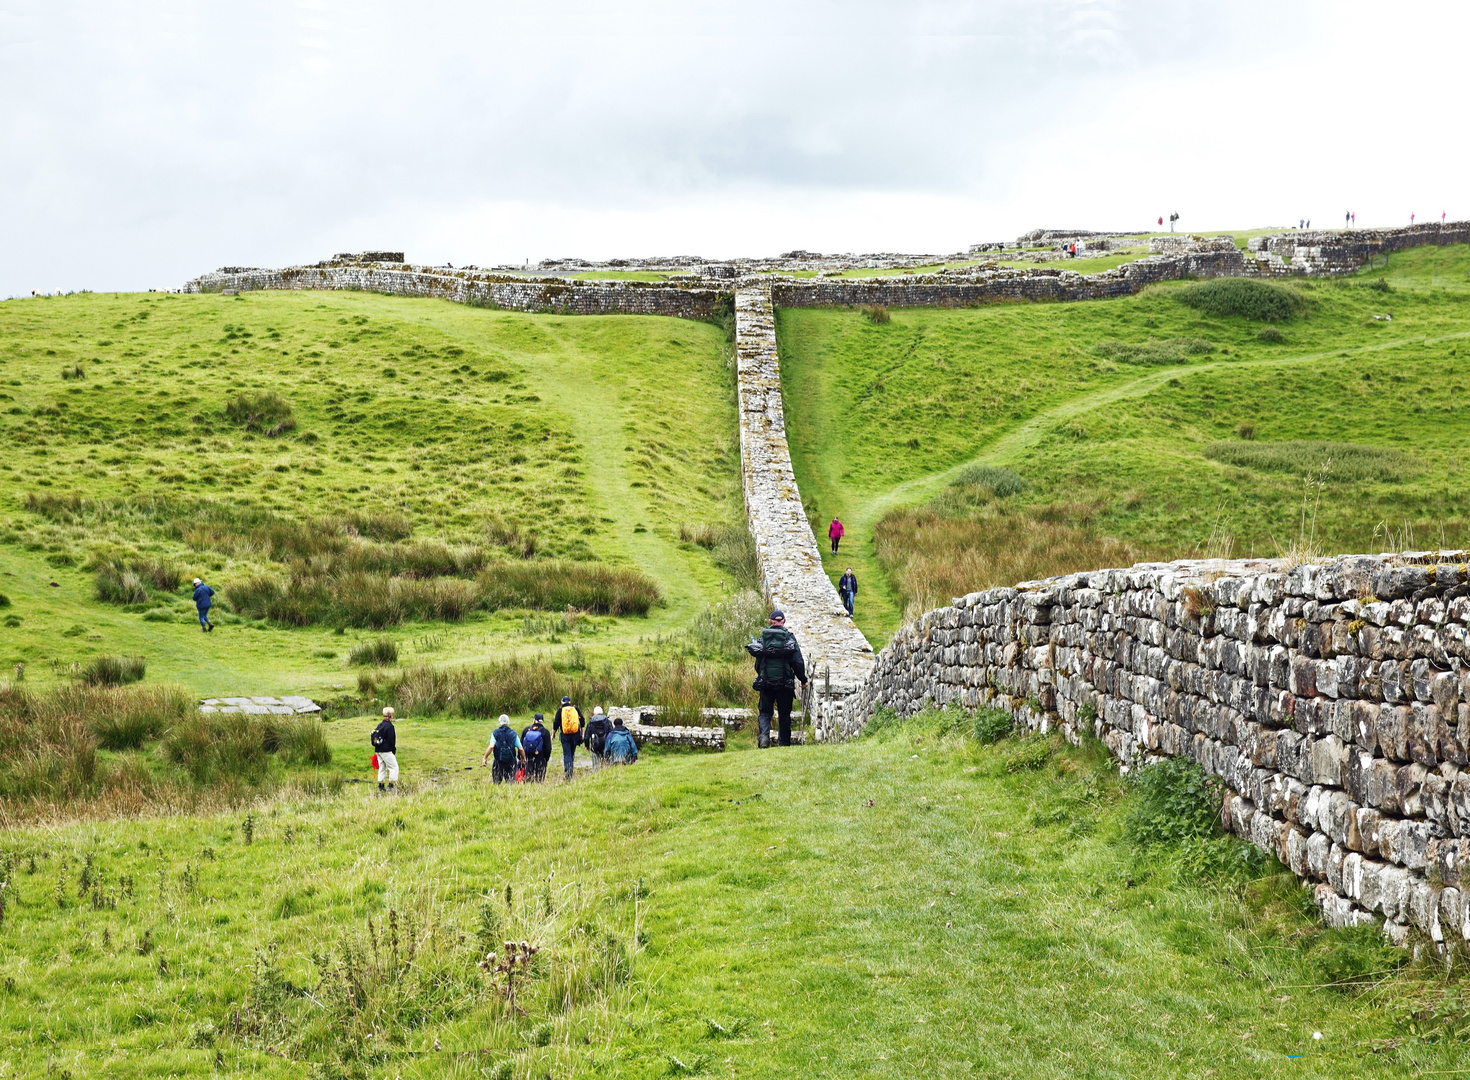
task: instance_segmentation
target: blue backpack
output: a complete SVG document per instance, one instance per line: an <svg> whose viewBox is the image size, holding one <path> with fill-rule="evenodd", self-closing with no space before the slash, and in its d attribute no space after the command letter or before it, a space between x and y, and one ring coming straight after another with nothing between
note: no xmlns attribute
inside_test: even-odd
<svg viewBox="0 0 1470 1080"><path fill-rule="evenodd" d="M502 726L495 729L494 738L496 748L495 753L497 762L504 764L513 763L516 759L516 736L513 730L507 726Z"/></svg>
<svg viewBox="0 0 1470 1080"><path fill-rule="evenodd" d="M532 726L523 737L523 747L528 757L538 756L542 752L544 745L544 737L542 731Z"/></svg>

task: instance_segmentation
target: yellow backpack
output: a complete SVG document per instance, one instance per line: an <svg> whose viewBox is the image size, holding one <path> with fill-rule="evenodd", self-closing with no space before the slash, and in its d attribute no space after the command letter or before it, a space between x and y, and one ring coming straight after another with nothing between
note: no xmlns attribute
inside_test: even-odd
<svg viewBox="0 0 1470 1080"><path fill-rule="evenodd" d="M580 731L580 723L578 711L574 706L569 705L561 707L558 716L560 730L565 734L574 735Z"/></svg>

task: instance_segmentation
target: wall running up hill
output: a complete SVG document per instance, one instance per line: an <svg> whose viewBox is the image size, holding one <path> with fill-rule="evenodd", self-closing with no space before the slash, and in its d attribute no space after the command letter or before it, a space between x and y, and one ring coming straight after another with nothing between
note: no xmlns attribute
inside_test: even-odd
<svg viewBox="0 0 1470 1080"><path fill-rule="evenodd" d="M927 703L999 707L1035 729L1094 734L1124 763L1180 754L1194 759L1226 788L1223 815L1227 828L1273 854L1316 887L1315 898L1333 925L1383 920L1390 937L1402 944L1414 927L1436 942L1470 939L1470 652L1470 572L1463 551L1386 557L1354 556L1289 568L1275 561L1146 563L1127 570L1104 570L970 594L904 628L879 656L871 677L846 719L856 729L880 706L909 716Z"/></svg>
<svg viewBox="0 0 1470 1080"><path fill-rule="evenodd" d="M785 612L788 626L802 647L814 693L810 705L817 739L826 739L844 728L848 700L864 685L873 665L873 649L847 614L823 566L814 534L807 520L793 472L785 430L773 309L766 286L742 287L736 294L736 362L743 491L748 525L756 543L761 584L768 600Z"/></svg>

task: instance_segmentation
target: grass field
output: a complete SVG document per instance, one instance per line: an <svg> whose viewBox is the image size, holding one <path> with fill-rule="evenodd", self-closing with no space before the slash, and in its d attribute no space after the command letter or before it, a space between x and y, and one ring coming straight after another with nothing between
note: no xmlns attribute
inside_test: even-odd
<svg viewBox="0 0 1470 1080"><path fill-rule="evenodd" d="M0 929L0 1032L6 1075L143 1076L220 1074L401 1077L708 1076L1399 1076L1455 1069L1463 1051L1452 1039L1459 991L1423 965L1392 971L1405 958L1362 935L1323 931L1310 916L1305 891L1279 869L1245 860L1233 840L1139 851L1122 837L1139 796L1122 789L1104 752L1014 737L988 747L932 716L839 747L757 753L743 734L725 755L647 754L640 764L541 787L492 788L478 762L486 726L438 719L399 726L404 794L382 799L360 784L229 813L13 830L3 837L6 910ZM518 985L518 1012L505 1001L505 977L475 965L512 938L541 948ZM359 777L370 718L327 724L339 752L330 774Z"/></svg>
<svg viewBox="0 0 1470 1080"><path fill-rule="evenodd" d="M778 314L783 379L798 483L823 523L837 512L854 534L828 570L856 565L862 585L857 623L877 645L887 640L905 605L922 608L978 587L1086 567L1099 555L1174 558L1194 553L1274 554L1299 540L1304 494L1310 499L1306 536L1328 552L1465 543L1466 452L1470 445L1470 252L1462 248L1420 248L1390 256L1388 268L1340 281L1296 283L1306 313L1281 324L1209 315L1178 301L1187 283L1157 286L1136 297L1088 303L894 311L890 323L874 325L856 311L788 310ZM1025 491L1000 499L963 478L976 465L1009 469L1025 480ZM894 542L881 562L873 539L888 514ZM1323 488L1304 492L1303 479L1329 461ZM981 549L982 559L960 568L960 554ZM1248 443L1254 456L1224 449L1229 443Z"/></svg>
<svg viewBox="0 0 1470 1080"><path fill-rule="evenodd" d="M0 305L0 490L6 516L0 536L0 658L8 675L21 662L31 683L65 676L73 663L112 652L147 656L150 677L176 679L202 695L330 692L355 678L345 663L352 646L375 629L321 625L291 628L225 614L216 634L201 635L185 588L152 587L125 606L99 601L94 570L107 565L159 564L182 581L199 574L222 592L255 575L312 578L335 548L397 565L418 545L493 568L528 554L625 569L647 575L662 598L646 617L591 614L568 639L536 630L521 609L472 610L460 620L410 621L389 628L407 661L461 661L515 653L561 655L575 642L597 658L644 654L647 641L676 634L737 584L700 544L680 540L681 528L738 523L740 511L733 382L723 330L675 319L533 317L366 293L261 293L238 296L92 295L13 301ZM477 570L451 570L445 584L407 580L426 573L399 567L402 589L471 595ZM304 540L286 527L327 520ZM356 579L332 578L345 603Z"/></svg>

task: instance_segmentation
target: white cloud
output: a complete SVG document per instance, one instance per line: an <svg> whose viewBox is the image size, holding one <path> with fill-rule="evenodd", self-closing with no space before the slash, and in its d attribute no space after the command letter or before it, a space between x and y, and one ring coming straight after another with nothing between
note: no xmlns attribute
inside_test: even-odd
<svg viewBox="0 0 1470 1080"><path fill-rule="evenodd" d="M1044 223L1134 227L1177 208L1190 228L1242 226L1312 217L1327 223L1356 208L1363 223L1452 212L1470 154L1459 137L1460 77L1437 44L1462 39L1470 19L1460 5L1148 0L992 0L988 2L624 3L266 3L247 5L56 3L40 6L0 1L0 195L9 209L0 262L0 296L43 287L139 288L172 285L223 262L275 265L366 246L403 247L415 258L482 263L565 254L764 254L792 248L949 250Z"/></svg>

